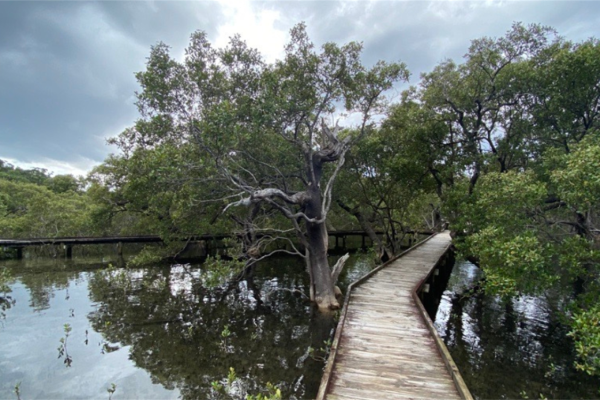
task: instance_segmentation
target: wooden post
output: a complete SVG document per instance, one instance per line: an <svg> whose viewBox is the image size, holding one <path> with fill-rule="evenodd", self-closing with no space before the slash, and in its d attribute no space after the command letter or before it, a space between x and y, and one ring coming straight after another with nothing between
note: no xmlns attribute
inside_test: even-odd
<svg viewBox="0 0 600 400"><path fill-rule="evenodd" d="M16 248L17 254L17 259L22 259L23 257L23 247L18 247Z"/></svg>
<svg viewBox="0 0 600 400"><path fill-rule="evenodd" d="M338 248L339 248L339 244L338 242L339 236L335 235L335 247Z"/></svg>
<svg viewBox="0 0 600 400"><path fill-rule="evenodd" d="M123 246L122 242L118 242L117 245L117 254L120 256L124 255L123 254Z"/></svg>
<svg viewBox="0 0 600 400"><path fill-rule="evenodd" d="M346 238L345 234L342 238L343 240L343 248L346 248Z"/></svg>
<svg viewBox="0 0 600 400"><path fill-rule="evenodd" d="M67 259L71 259L72 257L72 245L64 245L63 243L64 253L65 251L65 256Z"/></svg>
<svg viewBox="0 0 600 400"><path fill-rule="evenodd" d="M362 242L362 249L365 249L366 247L365 240L365 236L366 236L364 232L361 236Z"/></svg>
<svg viewBox="0 0 600 400"><path fill-rule="evenodd" d="M207 241L206 241L201 240L196 242L196 245L199 249L199 253L200 257L207 257L208 253L208 245Z"/></svg>

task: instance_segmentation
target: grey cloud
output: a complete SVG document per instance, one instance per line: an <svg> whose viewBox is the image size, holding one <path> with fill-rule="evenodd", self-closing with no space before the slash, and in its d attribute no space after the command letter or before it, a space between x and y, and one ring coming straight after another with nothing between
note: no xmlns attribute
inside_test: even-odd
<svg viewBox="0 0 600 400"><path fill-rule="evenodd" d="M172 46L174 56L182 55L192 32L201 28L214 40L225 17L219 3L209 2L12 2L0 1L0 156L29 162L45 158L77 163L83 159L101 161L110 150L100 138L116 134L135 120L137 113L133 104L133 94L137 87L133 73L142 70L151 45L162 41ZM305 21L312 39L318 44L328 41L343 43L353 40L364 41L364 61L370 65L378 60L405 61L412 73L411 84L417 83L419 73L428 71L445 58L459 60L468 48L470 40L484 36L501 36L509 29L513 21L536 22L553 26L565 37L577 41L600 34L600 2L546 1L425 2L411 1L269 1L253 3L255 9L274 9L282 15L275 28L287 30L300 21Z"/></svg>
<svg viewBox="0 0 600 400"><path fill-rule="evenodd" d="M597 35L600 18L600 2L553 1L549 2L533 1L470 1L432 2L410 1L357 1L349 2L327 1L322 2L302 1L287 2L268 2L261 6L279 10L290 24L301 20L306 21L313 39L318 43L329 41L344 42L355 40L364 42L364 60L369 64L381 59L391 61L405 61L413 74L412 81L417 81L420 73L429 71L439 62L449 58L459 61L467 51L471 40L485 36L497 37L509 30L513 22L538 23L553 26L562 34L576 41L583 40L590 36Z"/></svg>
<svg viewBox="0 0 600 400"><path fill-rule="evenodd" d="M135 38L142 46L147 47L161 41L172 46L176 52L184 49L187 45L190 34L197 30L203 30L210 34L214 34L224 18L220 5L214 2L176 2L158 1L156 2L101 2L97 5L108 17L113 28L129 37Z"/></svg>
<svg viewBox="0 0 600 400"><path fill-rule="evenodd" d="M136 113L132 97L137 87L133 73L142 70L151 45L161 41L173 45L173 54L181 54L191 33L198 28L214 34L222 17L217 3L178 3L108 2L104 3L72 2L0 2L0 109L0 156L30 162L46 158L76 162L82 158L100 161L108 154L109 148L99 143L98 137L113 136L136 119Z"/></svg>

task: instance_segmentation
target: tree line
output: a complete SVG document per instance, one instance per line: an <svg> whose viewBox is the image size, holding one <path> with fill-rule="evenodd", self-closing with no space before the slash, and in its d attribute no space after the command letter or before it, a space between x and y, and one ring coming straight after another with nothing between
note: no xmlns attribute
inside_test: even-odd
<svg viewBox="0 0 600 400"><path fill-rule="evenodd" d="M596 38L577 43L566 40L548 26L515 24L503 37L474 39L461 61L444 60L392 103L388 95L399 82L407 82L410 74L404 63L380 61L369 67L361 62L362 43L313 45L302 23L292 29L282 59L269 64L237 35L223 48L214 48L203 31L193 32L183 60L174 59L165 43L151 47L145 70L135 74L141 89L136 94L139 120L110 142L120 149L89 174L85 181L22 170L2 164L0 174L0 233L12 237L90 234L160 234L167 243L162 256L176 252L181 238L204 233L237 232L240 238L234 258L248 268L270 253L285 252L304 258L310 281L310 297L322 310L339 308L334 284L344 262L329 266L327 258L327 229L359 228L370 234L380 258L392 257L407 230L450 228L460 253L476 262L485 273L484 290L503 296L528 293L560 293L580 358L579 368L594 375L600 367L600 316L598 274L598 215L600 196L600 46ZM289 244L284 248L272 246L281 240ZM383 239L373 232L384 231Z"/></svg>

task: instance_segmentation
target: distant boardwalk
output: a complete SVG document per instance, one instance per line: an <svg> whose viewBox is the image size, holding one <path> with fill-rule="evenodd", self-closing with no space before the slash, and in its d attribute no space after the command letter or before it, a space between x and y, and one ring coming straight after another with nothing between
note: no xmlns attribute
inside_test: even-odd
<svg viewBox="0 0 600 400"><path fill-rule="evenodd" d="M365 280L354 285L339 326L317 399L375 399L458 399L471 397L451 358L432 325L421 315L424 311L414 291L427 276L450 246L451 240L448 231L437 235L376 272Z"/></svg>

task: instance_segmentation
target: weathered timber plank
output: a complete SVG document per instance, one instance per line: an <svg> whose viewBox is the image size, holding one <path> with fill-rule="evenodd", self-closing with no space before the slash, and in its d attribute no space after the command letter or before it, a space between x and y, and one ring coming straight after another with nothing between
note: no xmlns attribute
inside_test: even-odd
<svg viewBox="0 0 600 400"><path fill-rule="evenodd" d="M430 343L422 344L421 347L415 347L419 342L413 342L411 346L401 346L387 345L382 343L376 344L366 345L362 343L353 343L353 347L357 352L361 352L375 356L381 356L386 363L389 358L395 358L413 360L420 360L421 364L424 361L439 361L437 356L433 352L435 343ZM430 346L431 352L425 351L423 346ZM352 353L347 353L341 350L340 354L352 355Z"/></svg>
<svg viewBox="0 0 600 400"><path fill-rule="evenodd" d="M336 376L334 382L336 387L360 389L370 392L384 394L388 393L388 396L383 396L379 398L394 398L394 394L401 394L405 396L423 397L428 395L428 398L459 399L455 388L449 385L444 387L435 385L428 385L427 382L415 382L381 379L375 380L363 378L359 375L347 375L343 377ZM401 391L397 390L399 386L403 389ZM335 389L331 391L335 392Z"/></svg>
<svg viewBox="0 0 600 400"><path fill-rule="evenodd" d="M394 352L375 349L373 351L367 350L363 350L359 347L356 354L352 353L341 352L340 359L340 364L338 367L341 371L349 365L356 365L362 368L366 365L369 365L369 370L376 371L397 371L409 369L418 375L433 374L428 376L436 378L440 377L449 381L449 375L441 362L434 357L423 357L417 352ZM431 363L435 361L439 361L431 365L427 364L424 359Z"/></svg>
<svg viewBox="0 0 600 400"><path fill-rule="evenodd" d="M352 309L347 311L347 315L355 315L367 318L380 318L401 314L407 317L419 316L420 314L418 309L413 305L400 302L391 307L383 307L385 306L376 307L378 303L369 302L365 303L354 301Z"/></svg>
<svg viewBox="0 0 600 400"><path fill-rule="evenodd" d="M348 311L347 316L349 318L359 318L375 320L388 320L394 318L402 319L406 319L415 318L419 316L418 310L412 307L404 307L406 308L396 307L394 311L381 308L374 310L369 310L365 308L361 307L357 307L353 309Z"/></svg>
<svg viewBox="0 0 600 400"><path fill-rule="evenodd" d="M386 368L385 366L381 366L377 371L361 369L358 365L354 368L345 366L341 366L336 370L336 374L352 373L357 374L361 374L366 376L373 375L377 375L385 377L397 377L398 379L421 380L428 380L434 382L440 382L444 384L448 384L448 377L444 376L445 370L441 368L432 370L419 370L415 368L416 365L406 364L404 367L400 366L397 368Z"/></svg>
<svg viewBox="0 0 600 400"><path fill-rule="evenodd" d="M430 393L437 393L444 394L456 390L452 381L444 381L428 379L427 380L419 379L412 379L408 377L399 375L395 376L371 375L367 375L360 373L345 372L345 373L336 375L336 381L338 385L346 387L365 387L386 388L392 390L398 386L402 386L405 392L411 391L416 393L420 389L426 389Z"/></svg>
<svg viewBox="0 0 600 400"><path fill-rule="evenodd" d="M354 300L352 304L354 308L371 307L375 310L379 310L386 311L384 310L395 311L400 311L405 309L409 307L414 310L414 306L406 304L396 301L391 301L385 302L377 301L377 299L370 299L366 299Z"/></svg>
<svg viewBox="0 0 600 400"><path fill-rule="evenodd" d="M428 327L423 322L416 320L411 320L410 315L403 315L388 319L382 316L370 318L364 315L366 313L357 313L351 315L345 323L345 326L355 325L359 326L364 325L380 326L383 328L390 328L401 331L404 329L418 329L422 330Z"/></svg>
<svg viewBox="0 0 600 400"><path fill-rule="evenodd" d="M444 368L438 365L434 366L428 365L421 363L413 363L407 362L405 363L400 363L396 366L392 366L388 363L379 365L377 370L373 369L365 370L367 369L362 369L362 365L357 363L353 364L346 363L345 365L341 365L336 369L336 373L342 373L346 371L350 371L359 370L366 374L366 373L371 372L377 374L385 374L389 373L396 374L403 374L409 376L420 376L429 379L439 379L443 380L447 379Z"/></svg>
<svg viewBox="0 0 600 400"><path fill-rule="evenodd" d="M364 302L375 302L376 304L380 304L385 306L389 305L392 306L395 304L404 305L400 302L403 298L400 296L391 297L383 299L375 295L361 294L354 295L353 293L350 304Z"/></svg>
<svg viewBox="0 0 600 400"><path fill-rule="evenodd" d="M375 379L372 377L365 377L360 375L348 374L347 376L335 376L335 386L342 388L353 388L377 392L388 392L411 396L416 396L421 397L425 394L433 398L451 398L455 399L459 398L455 388L451 384L443 385L436 385L427 380L419 381L412 381L404 379ZM403 389L401 391L397 390L399 386Z"/></svg>
<svg viewBox="0 0 600 400"><path fill-rule="evenodd" d="M391 334L395 336L403 337L404 331L421 331L426 335L430 334L427 327L423 322L406 320L402 321L390 321L387 323L378 323L373 320L365 321L364 319L356 320L349 319L346 323L360 331L362 330L379 332L382 334Z"/></svg>
<svg viewBox="0 0 600 400"><path fill-rule="evenodd" d="M370 365L374 367L382 365L395 365L401 363L406 363L427 365L427 361L436 361L433 359L425 360L421 357L415 357L414 354L394 354L376 351L376 349L367 351L362 351L356 348L356 351L352 351L341 348L339 353L340 357L349 360L362 360L363 363L370 363ZM444 365L435 363L440 367L444 369ZM362 365L363 368L366 365Z"/></svg>
<svg viewBox="0 0 600 400"><path fill-rule="evenodd" d="M417 283L423 278L423 273L416 273L409 276L395 277L388 276L384 278L382 277L372 278L366 283L355 289L359 290L363 288L368 288L379 287L380 284L383 287L395 287L406 288L410 290L414 287L415 283Z"/></svg>
<svg viewBox="0 0 600 400"><path fill-rule="evenodd" d="M392 269L385 275L380 272L373 276L373 283L369 280L359 287L363 287L376 286L380 283L392 283L399 284L406 283L408 284L420 281L421 279L425 277L425 274L429 272L430 268L425 268L421 269L416 269L413 271L396 271Z"/></svg>
<svg viewBox="0 0 600 400"><path fill-rule="evenodd" d="M354 289L356 290L364 288L369 289L376 288L379 284L388 285L395 287L404 287L409 289L413 289L416 284L424 277L425 273L426 272L422 272L415 276L394 276L378 277L375 281L364 284Z"/></svg>
<svg viewBox="0 0 600 400"><path fill-rule="evenodd" d="M433 395L429 393L399 392L391 390L374 391L358 389L351 387L337 386L331 390L332 397L327 397L328 400L336 399L361 400L431 400L449 400L458 399L458 397L448 396L445 394L441 396L438 394Z"/></svg>
<svg viewBox="0 0 600 400"><path fill-rule="evenodd" d="M384 329L376 327L372 327L363 325L353 325L350 327L354 330L349 334L361 335L364 334L385 335L391 339L403 340L401 339L410 333L412 333L415 335L421 335L426 338L429 334L429 331L424 328L416 327L407 327L401 330L399 329Z"/></svg>
<svg viewBox="0 0 600 400"><path fill-rule="evenodd" d="M398 299L400 297L402 298L410 295L412 291L408 289L404 289L396 287L387 287L377 288L361 287L355 294L353 293L351 299L355 297L359 298L363 298L371 296L378 298Z"/></svg>
<svg viewBox="0 0 600 400"><path fill-rule="evenodd" d="M377 350L381 349L392 352L397 351L406 351L426 353L419 348L422 346L435 346L435 340L427 336L418 335L403 337L402 340L392 340L382 335L357 335L355 336L350 336L342 343L345 345L352 346L352 348L360 349L362 346L366 350L370 348Z"/></svg>

